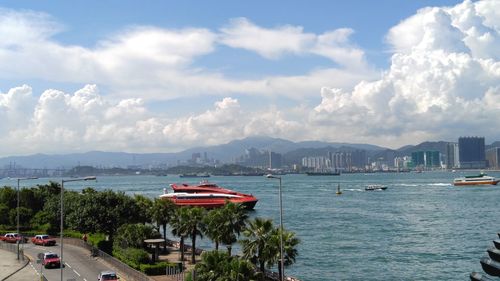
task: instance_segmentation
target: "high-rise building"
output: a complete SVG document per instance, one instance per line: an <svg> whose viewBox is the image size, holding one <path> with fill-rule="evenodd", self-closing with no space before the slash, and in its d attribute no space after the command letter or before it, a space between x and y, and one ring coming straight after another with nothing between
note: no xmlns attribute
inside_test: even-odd
<svg viewBox="0 0 500 281"><path fill-rule="evenodd" d="M331 166L330 158L329 160L327 157L322 156L319 156L315 157L306 157L302 158L302 166L304 167L318 169L320 170L325 169L329 169Z"/></svg>
<svg viewBox="0 0 500 281"><path fill-rule="evenodd" d="M414 167L425 166L425 153L422 151L415 151L417 152L412 152L411 156L412 160L412 166Z"/></svg>
<svg viewBox="0 0 500 281"><path fill-rule="evenodd" d="M415 151L417 152L412 152L411 156L412 162L412 166L416 168L417 167L435 168L440 166L440 152L438 151Z"/></svg>
<svg viewBox="0 0 500 281"><path fill-rule="evenodd" d="M425 166L428 167L439 167L440 165L440 155L439 151L426 151L425 154Z"/></svg>
<svg viewBox="0 0 500 281"><path fill-rule="evenodd" d="M488 167L496 169L499 169L500 167L500 149L499 147L496 147L486 150L486 159L488 163Z"/></svg>
<svg viewBox="0 0 500 281"><path fill-rule="evenodd" d="M269 169L278 169L282 167L282 155L279 153L277 153L269 151Z"/></svg>
<svg viewBox="0 0 500 281"><path fill-rule="evenodd" d="M352 156L351 152L337 152L333 153L329 153L330 161L331 159L332 168L335 170L351 170L352 166Z"/></svg>
<svg viewBox="0 0 500 281"><path fill-rule="evenodd" d="M464 169L482 169L486 167L485 148L485 141L484 137L460 137L458 140L460 168Z"/></svg>
<svg viewBox="0 0 500 281"><path fill-rule="evenodd" d="M458 143L448 143L446 147L446 168L449 169L458 168L459 166L459 154Z"/></svg>
<svg viewBox="0 0 500 281"><path fill-rule="evenodd" d="M364 169L368 163L367 159L366 152L365 150L355 150L351 152L352 158L352 166L355 167L359 168Z"/></svg>

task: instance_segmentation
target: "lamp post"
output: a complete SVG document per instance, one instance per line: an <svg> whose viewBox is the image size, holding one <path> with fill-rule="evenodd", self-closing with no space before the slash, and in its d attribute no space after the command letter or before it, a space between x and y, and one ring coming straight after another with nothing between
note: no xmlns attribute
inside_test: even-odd
<svg viewBox="0 0 500 281"><path fill-rule="evenodd" d="M96 180L96 176L90 176L88 177L80 178L68 179L66 180L62 179L61 181L61 185L60 206L61 211L60 216L60 260L61 264L60 269L60 280L63 281L63 270L64 266L63 257L63 233L64 211L63 207L64 207L63 201L64 189L64 183L67 182L81 181Z"/></svg>
<svg viewBox="0 0 500 281"><path fill-rule="evenodd" d="M282 181L281 177L272 175L273 174L269 174L265 177L273 179L278 179L279 181L279 198L280 218L280 262L281 276L281 280L279 281L284 281L285 272L284 271L284 264L283 243L283 218L282 197Z"/></svg>
<svg viewBox="0 0 500 281"><path fill-rule="evenodd" d="M20 181L26 180L37 179L39 179L36 177L26 177L22 178L17 178L17 219L17 232L19 236L20 234L20 210L19 212L20 204ZM17 245L17 258L19 261L20 257L20 246L21 240L18 240Z"/></svg>

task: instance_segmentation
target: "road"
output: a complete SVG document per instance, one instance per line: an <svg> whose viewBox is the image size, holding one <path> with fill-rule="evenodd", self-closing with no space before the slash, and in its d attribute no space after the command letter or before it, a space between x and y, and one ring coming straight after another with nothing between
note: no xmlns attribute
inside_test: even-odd
<svg viewBox="0 0 500 281"><path fill-rule="evenodd" d="M112 270L95 258L91 257L88 250L72 245L64 244L64 257L63 280L86 281L97 280L98 273L104 270ZM53 252L60 255L60 248L59 244L55 246L40 246L29 243L23 245L25 254L29 256L34 261L36 270L42 273L49 281L61 280L60 268L54 268L46 269L41 266L41 264L36 264L38 253Z"/></svg>

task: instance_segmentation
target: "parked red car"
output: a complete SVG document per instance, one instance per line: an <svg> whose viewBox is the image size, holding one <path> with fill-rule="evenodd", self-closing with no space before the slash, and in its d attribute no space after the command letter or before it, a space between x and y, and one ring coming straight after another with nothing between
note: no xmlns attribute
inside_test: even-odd
<svg viewBox="0 0 500 281"><path fill-rule="evenodd" d="M31 240L33 244L37 245L48 246L53 246L56 244L56 240L52 238L45 234L41 235L38 235L34 236Z"/></svg>
<svg viewBox="0 0 500 281"><path fill-rule="evenodd" d="M0 240L1 240L8 243L17 243L19 240L20 242L21 243L25 243L27 242L27 238L23 237L17 233L8 233L3 236L0 236Z"/></svg>
<svg viewBox="0 0 500 281"><path fill-rule="evenodd" d="M45 268L48 268L53 267L58 268L61 266L61 262L60 259L57 254L50 252L46 252L43 257L42 264Z"/></svg>

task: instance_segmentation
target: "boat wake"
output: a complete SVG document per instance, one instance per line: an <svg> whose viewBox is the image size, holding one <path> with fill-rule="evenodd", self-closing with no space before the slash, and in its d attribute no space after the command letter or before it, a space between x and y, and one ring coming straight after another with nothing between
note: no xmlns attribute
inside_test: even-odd
<svg viewBox="0 0 500 281"><path fill-rule="evenodd" d="M450 186L453 184L449 183L434 183L430 184L427 185L431 186Z"/></svg>
<svg viewBox="0 0 500 281"><path fill-rule="evenodd" d="M365 191L362 189L341 189L344 191Z"/></svg>
<svg viewBox="0 0 500 281"><path fill-rule="evenodd" d="M402 186L413 187L420 186L417 184L405 184L403 183L398 185Z"/></svg>

